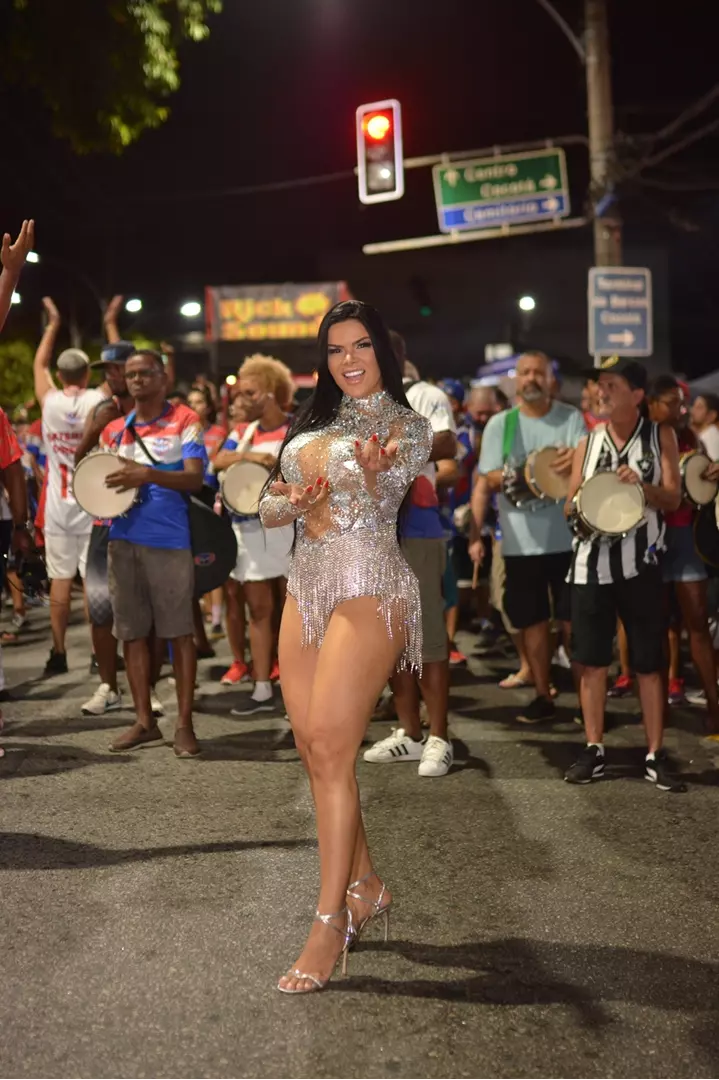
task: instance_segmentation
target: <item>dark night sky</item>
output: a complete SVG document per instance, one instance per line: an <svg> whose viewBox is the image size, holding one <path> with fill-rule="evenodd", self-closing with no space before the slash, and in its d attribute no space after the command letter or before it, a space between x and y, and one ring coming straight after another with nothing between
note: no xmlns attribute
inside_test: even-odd
<svg viewBox="0 0 719 1080"><path fill-rule="evenodd" d="M220 193L234 187L354 168L354 110L360 102L393 96L403 103L406 156L516 142L586 132L584 74L574 51L535 0L261 0L225 0L225 12L213 20L210 40L183 49L182 88L172 100L172 117L163 128L147 134L121 158L77 158L49 136L46 118L32 102L15 98L14 109L3 108L5 157L13 164L0 178L2 225L14 229L22 215L38 220L38 249L80 264L104 292L137 293L159 311L200 292L205 284L313 279L319 251L360 248L363 242L437 232L429 169L409 173L407 196L399 203L362 209L353 177L310 189L246 196ZM661 16L655 0L616 0L610 5L617 127L628 132L653 131L710 88L716 77L715 60L707 48L709 3L691 0ZM670 246L675 349L695 348L708 338L715 307L707 277L717 276L717 226L719 222L719 139L716 133L657 176L685 182L698 172L717 177L717 191L692 195L633 185L624 192L627 226ZM32 304L40 289L63 288L39 267L22 286ZM558 0L557 6L578 31L581 21L581 0ZM568 159L576 188L585 184L586 161L579 150ZM687 287L695 273L702 279L699 288ZM719 114L716 102L702 122ZM694 367L715 366L703 358Z"/></svg>

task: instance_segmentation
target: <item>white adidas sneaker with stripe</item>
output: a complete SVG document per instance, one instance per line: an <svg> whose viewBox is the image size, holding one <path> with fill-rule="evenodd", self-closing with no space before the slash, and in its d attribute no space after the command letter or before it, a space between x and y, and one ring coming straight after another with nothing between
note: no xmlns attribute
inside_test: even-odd
<svg viewBox="0 0 719 1080"><path fill-rule="evenodd" d="M364 753L363 757L366 762L373 763L385 763L415 761L421 760L424 747L424 740L414 740L406 734L403 728L394 728L390 736L377 742Z"/></svg>
<svg viewBox="0 0 719 1080"><path fill-rule="evenodd" d="M452 743L437 736L429 736L425 745L418 771L418 775L426 777L440 777L446 775L454 761Z"/></svg>

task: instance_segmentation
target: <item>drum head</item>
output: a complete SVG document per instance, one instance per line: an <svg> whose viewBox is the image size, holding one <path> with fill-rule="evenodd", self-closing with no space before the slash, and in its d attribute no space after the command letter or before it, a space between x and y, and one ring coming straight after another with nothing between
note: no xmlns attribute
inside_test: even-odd
<svg viewBox="0 0 719 1080"><path fill-rule="evenodd" d="M577 498L578 511L583 519L595 531L610 537L623 535L639 524L643 518L645 504L642 489L638 484L629 484L621 482L613 472L597 473L585 482L580 489Z"/></svg>
<svg viewBox="0 0 719 1080"><path fill-rule="evenodd" d="M702 475L711 463L710 459L704 454L700 452L693 452L683 457L681 462L685 491L690 500L699 506L707 505L715 499L719 486L717 482L704 479Z"/></svg>
<svg viewBox="0 0 719 1080"><path fill-rule="evenodd" d="M263 466L256 463L246 462L236 462L227 469L223 478L221 486L221 495L224 503L229 510L241 515L257 515L259 511L259 497L269 475L269 470Z"/></svg>
<svg viewBox="0 0 719 1080"><path fill-rule="evenodd" d="M119 492L106 486L105 481L107 476L121 468L121 460L116 454L100 451L87 456L75 467L72 483L73 495L79 506L89 514L97 518L114 518L127 512L132 506L137 496L137 489Z"/></svg>
<svg viewBox="0 0 719 1080"><path fill-rule="evenodd" d="M557 447L545 447L530 454L527 464L527 469L529 473L528 480L531 488L546 498L555 501L562 501L566 499L569 491L569 477L559 475L552 469L552 465L558 453Z"/></svg>

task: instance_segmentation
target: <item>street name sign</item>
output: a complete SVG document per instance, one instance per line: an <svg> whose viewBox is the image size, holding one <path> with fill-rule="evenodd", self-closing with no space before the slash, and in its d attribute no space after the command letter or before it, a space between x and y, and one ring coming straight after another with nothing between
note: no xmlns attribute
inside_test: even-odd
<svg viewBox="0 0 719 1080"><path fill-rule="evenodd" d="M588 324L589 334L588 347L590 355L613 354L623 356L647 356L653 353L653 319L651 270L644 268L607 267L594 267L589 270L588 293Z"/></svg>
<svg viewBox="0 0 719 1080"><path fill-rule="evenodd" d="M565 153L560 147L517 154L437 164L432 168L439 227L443 233L561 218L570 214L570 206Z"/></svg>

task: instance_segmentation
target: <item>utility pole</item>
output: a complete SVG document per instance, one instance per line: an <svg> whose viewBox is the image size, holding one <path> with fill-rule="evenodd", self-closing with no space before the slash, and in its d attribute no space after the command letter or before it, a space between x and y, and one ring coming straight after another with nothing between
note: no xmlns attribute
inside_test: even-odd
<svg viewBox="0 0 719 1080"><path fill-rule="evenodd" d="M590 195L594 218L594 261L596 266L622 266L622 225L614 191L615 177L614 129L610 54L607 9L607 0L585 0L585 57L591 173Z"/></svg>

